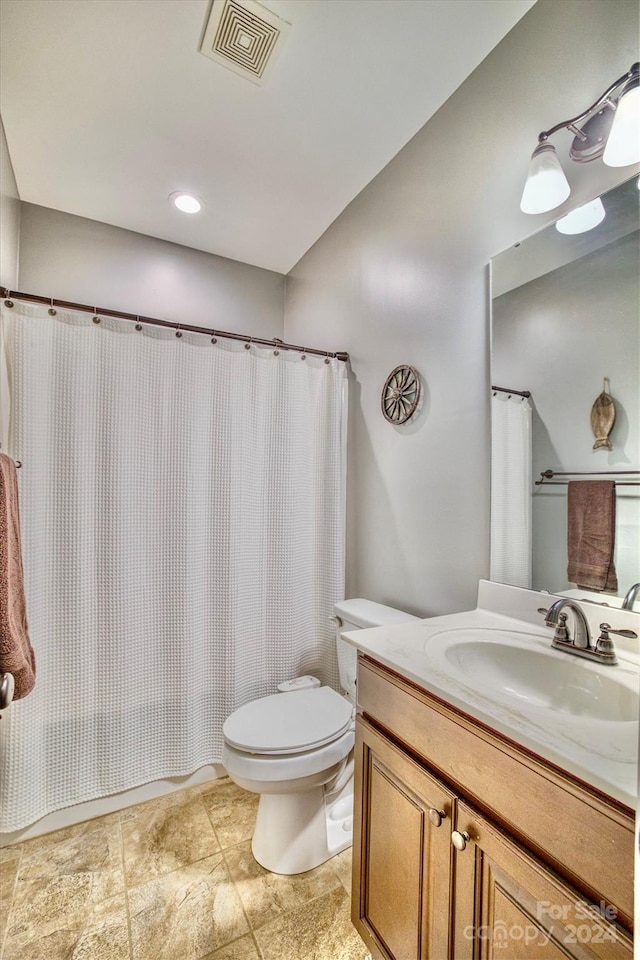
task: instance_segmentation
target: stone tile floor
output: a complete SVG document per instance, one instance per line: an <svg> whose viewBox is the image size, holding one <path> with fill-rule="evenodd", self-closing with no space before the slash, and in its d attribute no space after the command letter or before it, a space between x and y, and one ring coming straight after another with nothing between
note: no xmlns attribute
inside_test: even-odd
<svg viewBox="0 0 640 960"><path fill-rule="evenodd" d="M369 955L349 919L351 849L303 875L285 877L268 873L253 860L250 848L258 798L223 778L0 850L0 960L365 960Z"/></svg>

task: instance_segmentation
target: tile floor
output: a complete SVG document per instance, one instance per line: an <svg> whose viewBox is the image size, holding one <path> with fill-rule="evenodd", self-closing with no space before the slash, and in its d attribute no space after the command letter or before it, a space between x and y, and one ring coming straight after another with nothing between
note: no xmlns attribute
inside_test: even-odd
<svg viewBox="0 0 640 960"><path fill-rule="evenodd" d="M290 878L267 873L252 858L250 846L258 798L224 778L0 850L0 960L365 960L369 955L349 919L350 849L312 871Z"/></svg>

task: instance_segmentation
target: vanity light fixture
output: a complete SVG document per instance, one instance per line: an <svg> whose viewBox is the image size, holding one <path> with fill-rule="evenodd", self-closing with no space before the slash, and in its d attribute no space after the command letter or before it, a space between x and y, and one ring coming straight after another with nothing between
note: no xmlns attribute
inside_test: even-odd
<svg viewBox="0 0 640 960"><path fill-rule="evenodd" d="M184 192L178 191L171 194L169 197L170 202L179 210L184 213L193 214L200 212L202 208L202 203L197 197Z"/></svg>
<svg viewBox="0 0 640 960"><path fill-rule="evenodd" d="M533 152L520 206L523 213L536 214L550 211L565 201L570 193L570 187L553 145L548 142L550 136L562 129L568 129L574 136L569 155L572 160L582 163L602 157L605 164L612 167L625 166L640 161L640 63L634 63L628 71L614 82L589 108L575 117L561 122L539 134L538 143Z"/></svg>
<svg viewBox="0 0 640 960"><path fill-rule="evenodd" d="M592 229L604 220L605 216L605 209L601 199L599 197L573 210L568 214L556 222L555 227L560 233L568 235L573 235L585 232Z"/></svg>
<svg viewBox="0 0 640 960"><path fill-rule="evenodd" d="M623 167L638 161L640 154L640 79L638 71L638 64L634 64L636 71L625 84L620 96L614 116L614 121L603 154L603 162L607 165L613 167Z"/></svg>

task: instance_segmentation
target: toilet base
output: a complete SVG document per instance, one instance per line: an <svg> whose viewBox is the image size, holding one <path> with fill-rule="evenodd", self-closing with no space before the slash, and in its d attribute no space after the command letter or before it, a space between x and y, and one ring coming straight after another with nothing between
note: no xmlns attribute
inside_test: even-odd
<svg viewBox="0 0 640 960"><path fill-rule="evenodd" d="M340 790L327 791L326 787L318 787L299 793L275 794L261 794L252 844L252 851L257 862L270 872L287 875L302 873L313 869L351 845L353 816L353 777Z"/></svg>

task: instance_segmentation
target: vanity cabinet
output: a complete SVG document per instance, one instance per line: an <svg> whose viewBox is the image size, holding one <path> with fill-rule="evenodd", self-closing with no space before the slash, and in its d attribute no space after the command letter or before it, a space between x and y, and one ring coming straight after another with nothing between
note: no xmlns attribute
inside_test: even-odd
<svg viewBox="0 0 640 960"><path fill-rule="evenodd" d="M363 837L358 849L354 841L354 864L361 852L358 875L361 880L358 896L361 906L358 928L369 946L381 948L379 956L397 958L446 958L449 940L449 903L452 855L450 836L455 797L444 785L365 722L357 719L357 737L362 804L356 806L354 835Z"/></svg>
<svg viewBox="0 0 640 960"><path fill-rule="evenodd" d="M362 655L359 660L352 919L375 959L382 960L600 960L630 960L632 955L631 926L633 887L633 813L588 788Z"/></svg>
<svg viewBox="0 0 640 960"><path fill-rule="evenodd" d="M631 960L633 950L630 938L604 917L577 891L529 854L522 845L513 842L496 826L463 801L458 801L456 815L457 829L466 846L455 853L455 883L453 887L453 957L457 960L482 960L499 957L508 960L559 960L563 958L611 960ZM611 917L616 912L610 907Z"/></svg>

